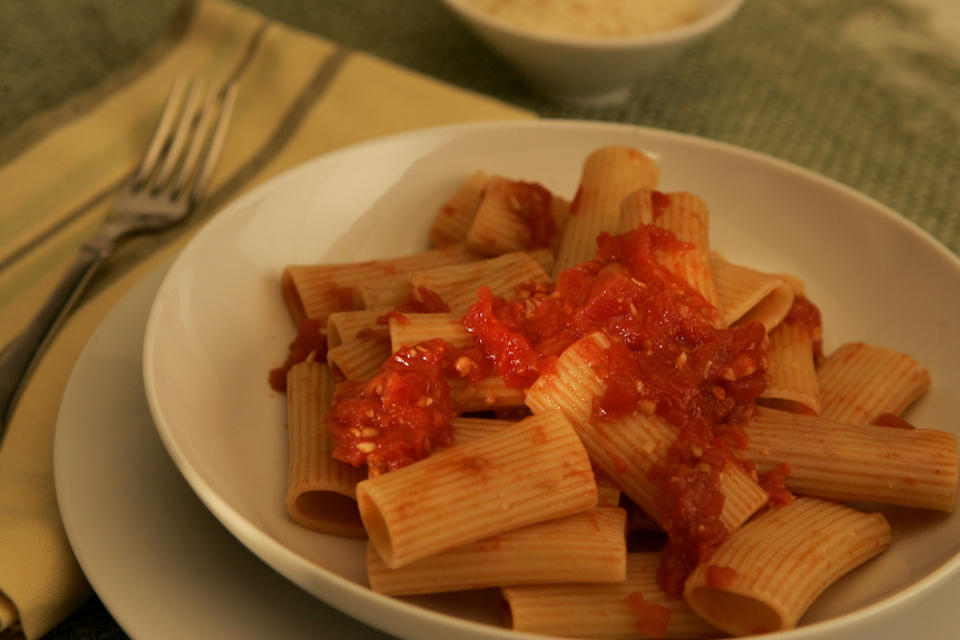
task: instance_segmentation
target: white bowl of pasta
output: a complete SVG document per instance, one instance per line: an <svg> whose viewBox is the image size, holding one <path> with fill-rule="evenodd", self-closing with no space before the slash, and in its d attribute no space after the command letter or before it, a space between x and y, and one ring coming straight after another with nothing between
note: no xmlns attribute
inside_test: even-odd
<svg viewBox="0 0 960 640"><path fill-rule="evenodd" d="M148 402L162 440L184 477L215 516L250 550L303 589L367 623L400 637L500 639L578 631L572 620L594 624L593 613L655 631L705 633L701 616L727 631L778 630L787 638L895 637L912 605L960 565L960 519L951 511L956 487L955 364L960 337L960 260L901 217L851 190L771 158L688 136L622 125L559 121L465 125L418 131L352 147L298 166L232 204L199 232L170 269L151 309L144 345L144 376ZM682 575L680 595L665 600L655 573L660 555L642 555L626 543L620 504L637 503L671 532L678 531L657 478L678 477L685 465L651 472L649 456L663 451L655 438L677 438L668 397L643 395L658 383L643 374L607 406L604 392L563 391L566 372L581 381L614 370L599 360L579 370L573 356L600 352L617 365L604 329L578 336L551 360L529 360L534 376L515 385L456 382L447 369L446 393L408 400L420 410L450 402L464 414L496 404L532 409L530 418L514 407L510 427L467 443L473 423L432 442L449 447L418 461L388 456L386 442L362 420L338 444L375 472L345 492L359 496L362 523L352 498L321 496L314 483L326 472L312 465L321 431L301 388L326 393L313 376L324 367L316 356L290 372L291 400L268 386L268 372L283 361L296 328L290 312L310 315L313 302L353 305L362 296L396 295L397 277L436 292L464 273L404 258L455 238L451 197L486 171L477 198L498 198L500 214L522 210L530 194L550 194L548 211L566 236L603 200L585 176L606 176L635 161L657 188L631 186L633 226L650 234L639 244L623 245L590 273L620 277L626 267L609 257L663 242L691 259L671 262L670 273L701 274L709 262L724 310L732 308L719 259L774 276L761 298L773 304L776 290L811 300L821 308L826 361L846 345L863 342L908 354L893 378L916 382L883 393L911 406L906 418L923 430L848 424L864 419L803 416L808 396L772 393L746 427L737 463L695 455L722 470L712 487L724 496L715 514L732 533L712 546L714 557ZM470 241L474 248L503 255L472 259L469 266L506 265L492 281L541 278L540 286L527 286L523 304L565 313L549 306L552 263L577 262L575 242L542 238L543 247L529 252L497 249L490 230ZM778 385L744 358L719 368L707 389L716 397L744 393L744 403ZM771 320L769 344L709 309L685 298L703 335L725 336L748 351L761 343L769 362L778 320ZM419 314L409 308L389 322L401 345L430 345L408 337L430 319L447 344L471 335L449 318L461 312ZM524 604L537 588L512 586L504 591L511 614L502 625L500 583L596 581L538 606L553 612L539 621ZM289 265L362 264L359 281L316 285L314 298ZM750 469L765 472L791 462L785 485L803 498L784 507L765 507L774 484L758 489ZM387 330L375 320L389 304L374 306L373 325L332 324L328 336L334 349ZM778 558L786 573L771 576L742 546L754 546L756 531L763 541L791 541L765 558ZM679 224L668 232L648 228L706 203L710 226ZM616 424L625 441L641 430L648 439L626 453L605 450L602 435ZM328 356L338 376L370 364L348 347ZM710 402L718 422L744 423L743 405ZM671 367L694 367L702 353L685 343L682 357L668 351ZM610 414L602 421L564 397L589 397ZM521 578L501 555L512 549L533 564ZM350 388L380 395L398 389L393 378ZM457 352L461 378L477 364L475 352ZM574 538L567 526L606 532L607 538ZM468 307L475 290L439 296ZM519 235L531 241L545 226L523 225ZM616 612L603 611L590 594L599 591ZM369 396L347 396L366 416ZM570 538L577 553L546 543ZM318 526L341 534L370 536L370 541L311 530ZM487 571L481 576L459 572L471 563ZM479 212L460 232L479 231ZM349 419L348 403L340 402L336 420ZM746 383L760 375L769 381L764 390ZM403 455L422 458L422 447L406 447ZM436 573L409 570L440 561ZM611 485L629 497L622 502L610 498ZM726 442L740 431L709 432ZM766 580L780 586L771 593L756 585ZM455 590L430 595L424 584ZM502 217L493 230L511 227Z"/></svg>
<svg viewBox="0 0 960 640"><path fill-rule="evenodd" d="M534 89L547 96L565 102L588 105L616 104L626 100L633 85L660 69L684 50L720 28L738 12L744 0L611 0L584 2L561 0L557 2L502 2L498 0L445 0L445 4L480 38L500 56L518 70Z"/></svg>

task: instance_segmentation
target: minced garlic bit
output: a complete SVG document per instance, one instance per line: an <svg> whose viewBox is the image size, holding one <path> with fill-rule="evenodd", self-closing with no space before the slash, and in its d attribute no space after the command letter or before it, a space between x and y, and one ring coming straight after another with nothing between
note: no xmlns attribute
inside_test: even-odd
<svg viewBox="0 0 960 640"><path fill-rule="evenodd" d="M650 416L654 415L656 408L656 404L653 400L645 399L637 400L636 409L641 415Z"/></svg>
<svg viewBox="0 0 960 640"><path fill-rule="evenodd" d="M468 357L464 356L459 356L453 365L455 369L461 377L465 377L470 374L473 370L477 368L478 364Z"/></svg>
<svg viewBox="0 0 960 640"><path fill-rule="evenodd" d="M521 29L566 36L611 38L636 36L672 29L697 20L704 12L703 0L464 0L465 4L497 20Z"/></svg>

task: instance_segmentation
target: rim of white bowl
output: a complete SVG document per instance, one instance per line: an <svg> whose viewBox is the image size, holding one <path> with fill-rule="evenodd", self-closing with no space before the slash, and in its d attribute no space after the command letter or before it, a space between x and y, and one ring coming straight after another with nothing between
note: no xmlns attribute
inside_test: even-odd
<svg viewBox="0 0 960 640"><path fill-rule="evenodd" d="M744 4L744 0L721 0L719 5L711 9L707 9L703 16L692 22L672 28L640 35L607 37L601 36L577 36L524 29L490 16L482 11L470 6L466 0L442 0L450 9L470 21L474 21L494 30L533 42L573 47L611 49L651 46L677 43L698 37L718 27L733 17Z"/></svg>

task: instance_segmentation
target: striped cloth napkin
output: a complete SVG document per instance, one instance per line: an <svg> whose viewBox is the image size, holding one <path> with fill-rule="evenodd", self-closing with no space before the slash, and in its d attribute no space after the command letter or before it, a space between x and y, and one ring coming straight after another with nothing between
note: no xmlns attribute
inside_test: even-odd
<svg viewBox="0 0 960 640"><path fill-rule="evenodd" d="M0 143L0 345L15 336L47 296L81 244L103 218L118 187L144 149L169 88L177 75L200 76L213 83L239 77L240 90L223 157L207 197L187 223L167 233L133 240L99 274L92 289L39 363L20 401L0 452L0 631L21 632L29 639L42 636L88 597L91 591L70 549L58 512L54 488L52 450L59 400L79 351L105 314L137 280L178 251L203 222L240 193L315 155L349 144L395 132L448 123L534 117L529 112L436 81L274 22L249 10L218 0L192 2L177 18L171 36L150 53L101 86L50 114L42 114Z"/></svg>

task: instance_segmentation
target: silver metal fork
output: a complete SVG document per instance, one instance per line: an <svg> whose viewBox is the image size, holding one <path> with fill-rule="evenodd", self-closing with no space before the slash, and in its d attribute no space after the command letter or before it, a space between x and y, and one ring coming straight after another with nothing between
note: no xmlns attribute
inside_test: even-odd
<svg viewBox="0 0 960 640"><path fill-rule="evenodd" d="M97 270L114 252L121 241L134 235L161 231L177 224L187 217L208 185L221 152L236 92L234 82L219 90L206 90L202 80L188 83L181 77L173 85L154 133L139 165L122 188L111 212L96 233L82 245L75 260L46 302L21 333L0 352L0 440L2 440L19 394L33 367L54 333L68 315Z"/></svg>

